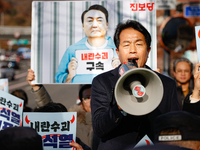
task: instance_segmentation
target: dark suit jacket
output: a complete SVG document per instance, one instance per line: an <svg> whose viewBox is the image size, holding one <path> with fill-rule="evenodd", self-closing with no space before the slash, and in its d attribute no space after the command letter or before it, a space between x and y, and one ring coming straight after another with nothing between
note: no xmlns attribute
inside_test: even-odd
<svg viewBox="0 0 200 150"><path fill-rule="evenodd" d="M120 77L118 71L119 67L115 69L105 73L101 74L94 78L92 84L91 103L92 119L93 125L93 129L97 136L99 136L101 139L98 150L122 150L127 148L134 147L141 138L147 134L153 141L153 127L154 121L158 115L166 113L172 111L180 110L178 103L176 89L176 85L174 80L170 78L156 72L156 73L160 78L163 84L164 88L164 93L162 101L156 109L150 113L142 116L135 116L127 114L125 117L118 108L115 98L114 97L112 101L113 90L117 81ZM150 69L148 66L145 67Z"/></svg>
<svg viewBox="0 0 200 150"><path fill-rule="evenodd" d="M183 109L183 111L186 111L194 114L200 116L200 101L199 101L195 103L190 103L189 97L192 93L192 92L188 94L184 100Z"/></svg>

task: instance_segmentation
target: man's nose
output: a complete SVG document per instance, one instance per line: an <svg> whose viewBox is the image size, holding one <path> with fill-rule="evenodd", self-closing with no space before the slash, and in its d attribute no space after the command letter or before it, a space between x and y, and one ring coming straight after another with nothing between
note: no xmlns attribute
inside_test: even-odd
<svg viewBox="0 0 200 150"><path fill-rule="evenodd" d="M134 44L130 44L130 48L129 52L132 53L136 53L137 51L136 46Z"/></svg>
<svg viewBox="0 0 200 150"><path fill-rule="evenodd" d="M96 20L94 20L92 25L93 27L97 27L98 24Z"/></svg>

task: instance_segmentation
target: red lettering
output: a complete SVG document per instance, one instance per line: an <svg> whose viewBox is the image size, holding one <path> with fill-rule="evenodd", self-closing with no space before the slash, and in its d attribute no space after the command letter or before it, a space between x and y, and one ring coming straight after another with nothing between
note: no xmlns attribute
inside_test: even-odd
<svg viewBox="0 0 200 150"><path fill-rule="evenodd" d="M108 59L108 52L102 52L102 59Z"/></svg>
<svg viewBox="0 0 200 150"><path fill-rule="evenodd" d="M130 7L132 11L137 11L137 4L135 3L130 3Z"/></svg>
<svg viewBox="0 0 200 150"><path fill-rule="evenodd" d="M152 12L153 8L154 3L147 3L147 7L150 12L151 10Z"/></svg>
<svg viewBox="0 0 200 150"><path fill-rule="evenodd" d="M88 60L94 60L94 53L88 53Z"/></svg>
<svg viewBox="0 0 200 150"><path fill-rule="evenodd" d="M144 4L140 4L139 2L139 9L140 7L139 11L145 11L145 2Z"/></svg>
<svg viewBox="0 0 200 150"><path fill-rule="evenodd" d="M95 59L100 59L101 57L101 56L98 52L95 56Z"/></svg>
<svg viewBox="0 0 200 150"><path fill-rule="evenodd" d="M87 54L85 53L83 54L81 54L81 60L87 60Z"/></svg>

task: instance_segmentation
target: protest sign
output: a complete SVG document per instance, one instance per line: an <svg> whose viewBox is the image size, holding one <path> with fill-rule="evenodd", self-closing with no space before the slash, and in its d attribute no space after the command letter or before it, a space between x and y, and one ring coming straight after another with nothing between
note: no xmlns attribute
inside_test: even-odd
<svg viewBox="0 0 200 150"><path fill-rule="evenodd" d="M195 30L196 44L197 48L198 60L200 63L200 26L195 26Z"/></svg>
<svg viewBox="0 0 200 150"><path fill-rule="evenodd" d="M117 57L115 45L113 41L113 37L117 24L125 20L130 19L138 21L149 31L152 37L151 50L147 63L152 69L157 69L157 46L156 23L156 9L155 0L133 0L113 1L110 0L106 1L33 1L32 6L32 29L31 52L31 69L35 71L36 78L33 83L39 84L40 83L44 84L61 83L73 83L82 84L91 83L93 78L100 73L92 69L89 74L80 74L79 70L82 63L76 58L75 53L76 50L89 50L108 49L112 49L111 53L112 57L109 56L109 60L104 66L110 65L112 70L114 68L111 63L115 57ZM84 19L88 17L93 18L101 16L102 25L97 28L102 31L95 35L92 30L89 29L90 23L84 22ZM108 20L102 11L96 10L85 12L91 6L93 6L97 4L103 6L108 12ZM101 34L104 39L95 40L98 38L87 38L91 36L97 36ZM73 63L71 66L73 73L70 72L69 65L73 59ZM98 26L99 22L94 20L92 24ZM94 63L94 68L96 66L103 65ZM107 71L102 69L101 73ZM87 72L86 68L83 72ZM81 19L82 14L83 14L83 18Z"/></svg>
<svg viewBox="0 0 200 150"><path fill-rule="evenodd" d="M77 116L76 112L60 112L48 113L30 112L25 112L27 113L23 113L23 126L27 126L32 128L36 130L41 136L42 138L44 150L49 150L64 149L68 148L68 150L73 150L73 147L70 146L69 143L70 142L74 143L76 138L76 128Z"/></svg>
<svg viewBox="0 0 200 150"><path fill-rule="evenodd" d="M0 90L0 130L4 129L8 127L17 127L22 125L22 117L23 107L24 103L23 100L16 97L4 91Z"/></svg>

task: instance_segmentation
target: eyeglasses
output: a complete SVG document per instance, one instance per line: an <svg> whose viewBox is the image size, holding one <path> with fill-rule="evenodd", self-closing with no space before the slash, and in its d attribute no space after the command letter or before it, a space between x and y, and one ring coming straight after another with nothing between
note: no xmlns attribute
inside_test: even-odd
<svg viewBox="0 0 200 150"><path fill-rule="evenodd" d="M177 70L176 73L187 73L187 74L191 73L190 70Z"/></svg>

